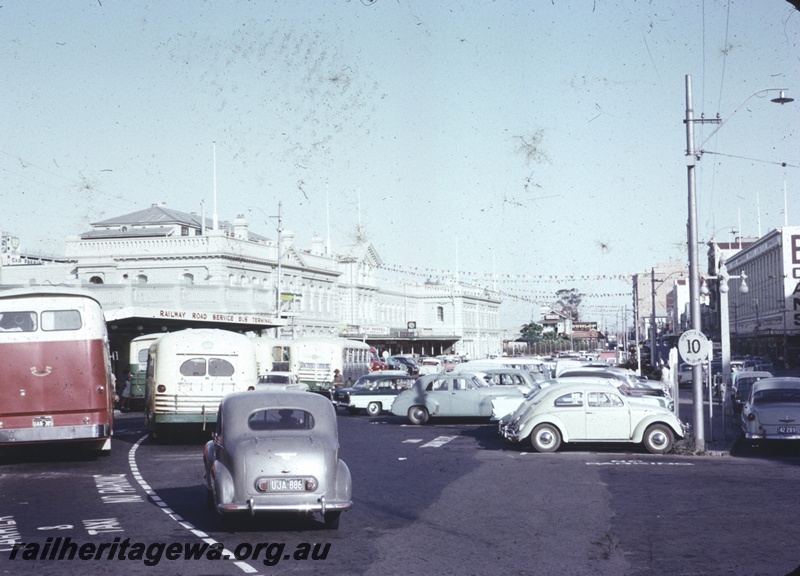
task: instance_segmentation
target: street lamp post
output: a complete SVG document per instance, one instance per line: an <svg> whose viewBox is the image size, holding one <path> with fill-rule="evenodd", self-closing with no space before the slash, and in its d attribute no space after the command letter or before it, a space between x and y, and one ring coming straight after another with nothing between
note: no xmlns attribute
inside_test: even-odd
<svg viewBox="0 0 800 576"><path fill-rule="evenodd" d="M716 279L718 282L719 306L720 314L720 332L721 354L723 385L727 386L730 380L731 372L731 354L728 291L729 293L729 281L733 279L742 279L739 288L740 293L745 294L749 292L749 288L746 282L747 276L744 271L739 275L730 275L727 270L724 260L720 260ZM700 292L707 293L707 289L704 285Z"/></svg>
<svg viewBox="0 0 800 576"><path fill-rule="evenodd" d="M720 117L708 119L702 118L694 119L691 75L686 74L685 79L685 88L686 108L684 122L686 126L686 155L688 190L688 220L687 227L689 262L689 289L691 325L692 329L702 331L699 285L697 230L697 213L695 167L702 154L702 145L707 142L751 97L773 91L780 91L780 95L771 101L782 105L794 100L785 96L785 89L764 89L750 95L737 107L724 122ZM702 367L694 364L692 374L694 448L696 452L705 452L705 435L703 413ZM694 123L714 123L720 125L702 142L700 153L695 152Z"/></svg>

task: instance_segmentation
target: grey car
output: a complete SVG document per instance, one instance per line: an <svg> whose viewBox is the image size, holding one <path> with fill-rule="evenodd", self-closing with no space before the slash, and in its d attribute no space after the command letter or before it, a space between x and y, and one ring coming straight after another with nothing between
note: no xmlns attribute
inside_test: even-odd
<svg viewBox="0 0 800 576"><path fill-rule="evenodd" d="M341 512L352 508L352 482L349 468L338 457L338 430L335 410L330 400L320 395L294 391L275 390L271 391L251 391L229 394L221 401L214 438L205 445L204 454L205 476L208 499L218 513L223 528L230 528L229 520L239 514L257 514L277 512L319 513L328 529L338 529Z"/></svg>
<svg viewBox="0 0 800 576"><path fill-rule="evenodd" d="M493 399L499 397L517 397L521 403L525 396L516 386L489 386L480 375L472 373L446 373L420 376L411 388L400 393L392 403L391 413L398 416L406 416L412 424L425 424L430 417L491 417L493 413Z"/></svg>

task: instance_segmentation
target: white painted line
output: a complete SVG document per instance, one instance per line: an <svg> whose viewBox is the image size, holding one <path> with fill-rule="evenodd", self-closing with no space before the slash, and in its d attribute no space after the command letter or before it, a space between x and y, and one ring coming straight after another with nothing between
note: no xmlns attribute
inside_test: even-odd
<svg viewBox="0 0 800 576"><path fill-rule="evenodd" d="M128 459L130 468L134 477L152 500L166 513L181 526L210 545L222 544L209 537L202 532L198 530L190 523L185 521L177 514L169 508L157 494L143 479L138 468L135 458L136 453L141 443L147 438L146 434L136 441L129 452ZM250 574L258 572L258 570L242 561L235 559L233 553L223 548L223 552L227 554L234 565L244 572Z"/></svg>
<svg viewBox="0 0 800 576"><path fill-rule="evenodd" d="M418 443L422 442L422 439L406 439L408 440L404 440L403 443Z"/></svg>
<svg viewBox="0 0 800 576"><path fill-rule="evenodd" d="M457 436L440 436L429 442L420 446L421 448L428 447L432 447L436 448L441 446L457 438Z"/></svg>

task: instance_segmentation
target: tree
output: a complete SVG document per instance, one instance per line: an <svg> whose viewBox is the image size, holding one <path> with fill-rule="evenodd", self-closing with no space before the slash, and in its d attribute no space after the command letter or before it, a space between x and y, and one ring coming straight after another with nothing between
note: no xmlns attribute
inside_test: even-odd
<svg viewBox="0 0 800 576"><path fill-rule="evenodd" d="M533 322L523 325L520 330L521 337L530 344L542 341L543 339L543 325Z"/></svg>
<svg viewBox="0 0 800 576"><path fill-rule="evenodd" d="M578 321L580 315L579 310L582 300L583 295L572 287L571 289L561 289L556 292L557 301L557 305L560 309L560 312L569 318L573 321Z"/></svg>

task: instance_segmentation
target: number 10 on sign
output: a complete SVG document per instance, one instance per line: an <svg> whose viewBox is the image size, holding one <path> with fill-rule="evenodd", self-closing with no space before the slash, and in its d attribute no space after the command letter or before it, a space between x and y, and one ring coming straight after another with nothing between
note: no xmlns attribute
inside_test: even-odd
<svg viewBox="0 0 800 576"><path fill-rule="evenodd" d="M700 331L692 329L684 332L679 339L678 346L680 355L686 364L695 365L703 363L708 358L710 350L710 343L706 336Z"/></svg>

